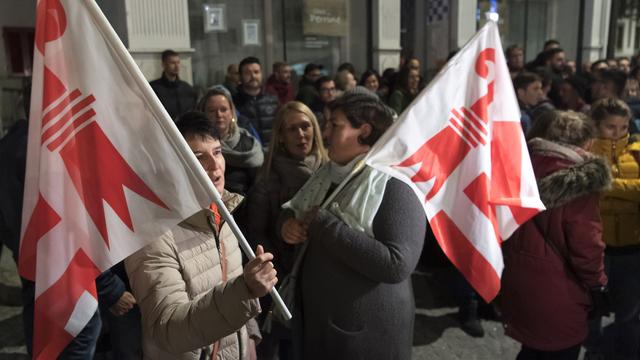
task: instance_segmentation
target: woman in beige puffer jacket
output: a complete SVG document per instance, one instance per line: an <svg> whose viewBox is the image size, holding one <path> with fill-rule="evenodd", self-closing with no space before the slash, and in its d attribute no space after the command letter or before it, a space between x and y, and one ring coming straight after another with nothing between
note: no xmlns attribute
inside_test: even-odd
<svg viewBox="0 0 640 360"><path fill-rule="evenodd" d="M256 258L250 261L243 270L241 253L238 242L227 223L221 220L216 207L212 205L211 209L202 210L178 224L158 239L126 259L125 265L133 293L138 302L142 316L143 358L157 360L172 359L197 360L201 359L242 360L255 356L255 346L249 339L249 335L260 336L253 319L260 311L258 297L266 294L277 282L271 254L262 252L260 246L256 252ZM204 114L194 112L183 115L177 123L178 128L217 189L221 193L224 204L232 212L242 200L242 196L224 191L224 159L220 150L219 136L212 124Z"/></svg>

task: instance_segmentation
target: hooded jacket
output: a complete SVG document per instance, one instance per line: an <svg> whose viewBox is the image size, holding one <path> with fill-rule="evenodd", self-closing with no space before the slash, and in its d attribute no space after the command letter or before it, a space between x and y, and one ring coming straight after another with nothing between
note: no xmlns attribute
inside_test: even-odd
<svg viewBox="0 0 640 360"><path fill-rule="evenodd" d="M622 247L640 249L640 167L632 152L640 152L640 143L629 144L629 135L619 140L598 139L594 144L593 152L609 160L613 177L612 188L603 194L600 205L604 231L604 240L607 244L608 250Z"/></svg>
<svg viewBox="0 0 640 360"><path fill-rule="evenodd" d="M610 183L609 171L605 161L577 148L535 138L529 142L532 164L538 183L540 196L547 209L522 225L503 245L505 267L503 272L501 301L506 334L529 347L545 351L557 351L580 344L587 336L587 313L590 307L589 289L606 285L607 280L604 271L604 246L598 205L599 195Z"/></svg>

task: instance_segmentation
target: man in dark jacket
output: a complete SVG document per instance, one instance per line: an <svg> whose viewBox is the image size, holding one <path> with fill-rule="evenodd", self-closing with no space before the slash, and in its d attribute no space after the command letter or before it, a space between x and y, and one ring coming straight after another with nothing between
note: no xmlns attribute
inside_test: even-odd
<svg viewBox="0 0 640 360"><path fill-rule="evenodd" d="M318 93L315 86L317 81L322 75L321 71L323 67L321 65L310 63L305 66L303 78L300 80L298 92L296 99L297 100L302 102L308 106L311 106L318 96Z"/></svg>
<svg viewBox="0 0 640 360"><path fill-rule="evenodd" d="M180 57L178 53L172 50L165 50L162 54L162 59L163 73L161 78L151 81L150 85L173 120L184 112L194 109L197 101L197 94L191 85L179 79L178 75L179 73Z"/></svg>
<svg viewBox="0 0 640 360"><path fill-rule="evenodd" d="M270 94L266 94L263 90L262 70L259 60L254 57L247 57L240 62L239 67L241 80L241 84L238 88L238 92L233 99L235 105L239 113L248 120L248 123L240 123L239 125L246 128L251 132L257 134L264 147L268 146L268 144L271 138L272 124L278 109L278 98Z"/></svg>

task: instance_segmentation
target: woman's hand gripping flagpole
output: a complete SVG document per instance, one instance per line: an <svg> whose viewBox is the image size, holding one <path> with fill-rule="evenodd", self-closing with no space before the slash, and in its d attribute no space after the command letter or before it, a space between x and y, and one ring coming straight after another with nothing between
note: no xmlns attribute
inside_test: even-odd
<svg viewBox="0 0 640 360"><path fill-rule="evenodd" d="M256 256L243 234L236 223L233 217L224 204L220 195L213 185L211 185L209 190L212 192L213 198L216 205L221 214L222 218L227 222L238 241L243 251L249 260L253 260ZM269 292L279 310L287 320L291 320L292 315L274 285Z"/></svg>

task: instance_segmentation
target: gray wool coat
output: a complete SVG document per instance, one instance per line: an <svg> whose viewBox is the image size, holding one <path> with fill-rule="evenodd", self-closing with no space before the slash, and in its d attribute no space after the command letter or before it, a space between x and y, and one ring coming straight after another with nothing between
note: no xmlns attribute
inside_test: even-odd
<svg viewBox="0 0 640 360"><path fill-rule="evenodd" d="M327 210L320 210L308 228L308 246L299 277L296 320L294 324L294 341L301 347L303 359L394 359L399 360L411 358L415 306L410 276L419 259L425 237L427 222L422 206L410 187L396 179L391 179L388 183L379 209L374 218L373 225L374 238L351 228Z"/></svg>

